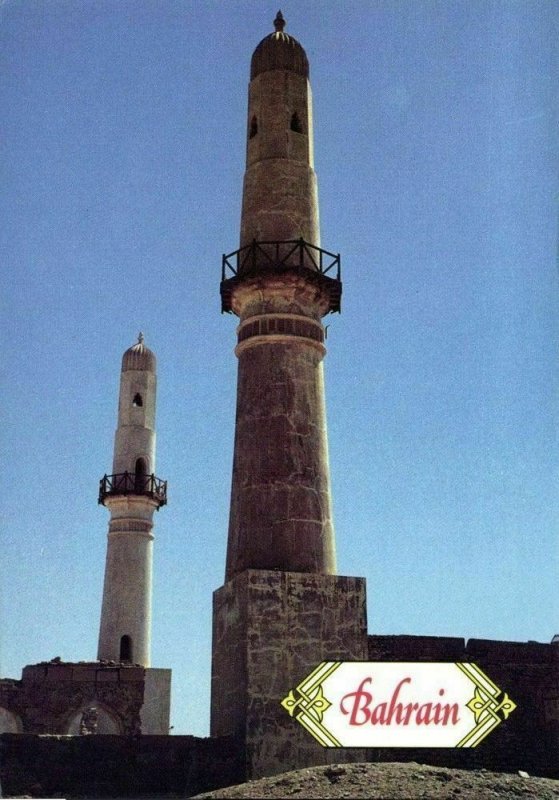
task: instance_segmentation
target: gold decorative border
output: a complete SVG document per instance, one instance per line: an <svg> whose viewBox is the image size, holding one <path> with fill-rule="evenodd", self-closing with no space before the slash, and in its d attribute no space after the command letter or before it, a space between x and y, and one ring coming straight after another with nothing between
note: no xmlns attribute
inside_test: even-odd
<svg viewBox="0 0 559 800"><path fill-rule="evenodd" d="M293 717L324 747L342 747L342 744L321 724L324 714L332 704L323 696L322 683L344 662L323 662L280 702L282 707Z"/></svg>
<svg viewBox="0 0 559 800"><path fill-rule="evenodd" d="M474 695L465 706L473 712L476 725L472 730L457 743L456 747L475 747L493 730L503 721L507 719L510 713L516 709L517 705L509 698L507 694L501 691L475 663L456 663L456 666L476 685ZM503 695L499 701L499 695Z"/></svg>

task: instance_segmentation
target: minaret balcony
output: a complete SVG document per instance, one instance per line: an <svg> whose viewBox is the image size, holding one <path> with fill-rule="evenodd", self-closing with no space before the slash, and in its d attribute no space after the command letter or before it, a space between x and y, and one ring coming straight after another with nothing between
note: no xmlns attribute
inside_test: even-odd
<svg viewBox="0 0 559 800"><path fill-rule="evenodd" d="M118 474L106 475L100 480L98 503L105 504L106 498L111 497L130 495L145 496L157 502L157 509L167 503L167 482L158 478L153 474L140 474L126 472Z"/></svg>
<svg viewBox="0 0 559 800"><path fill-rule="evenodd" d="M340 255L328 251L311 244L303 239L275 241L255 241L231 253L222 256L222 276L220 288L222 304L222 312L232 312L232 293L235 287L244 280L261 274L291 272L305 276L309 280L319 283L330 294L329 312L339 312L341 308L341 295L342 291Z"/></svg>

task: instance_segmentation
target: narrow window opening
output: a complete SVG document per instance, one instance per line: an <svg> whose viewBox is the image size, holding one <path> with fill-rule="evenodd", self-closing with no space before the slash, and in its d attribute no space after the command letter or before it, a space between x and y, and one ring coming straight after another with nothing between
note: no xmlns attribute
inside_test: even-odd
<svg viewBox="0 0 559 800"><path fill-rule="evenodd" d="M290 128L291 130L299 133L303 133L303 129L301 121L297 112L295 111L291 118Z"/></svg>
<svg viewBox="0 0 559 800"><path fill-rule="evenodd" d="M135 491L139 493L143 492L146 488L146 477L147 469L145 460L143 458L139 458L136 462L135 467L135 478L134 485Z"/></svg>
<svg viewBox="0 0 559 800"><path fill-rule="evenodd" d="M133 401L132 405L135 407L142 407L143 405L143 401L142 397L140 393L136 393L133 399Z"/></svg>
<svg viewBox="0 0 559 800"><path fill-rule="evenodd" d="M253 138L258 132L258 125L256 116L253 116L251 122L250 127L249 138Z"/></svg>
<svg viewBox="0 0 559 800"><path fill-rule="evenodd" d="M120 661L132 663L132 641L131 637L127 635L122 635L120 642Z"/></svg>

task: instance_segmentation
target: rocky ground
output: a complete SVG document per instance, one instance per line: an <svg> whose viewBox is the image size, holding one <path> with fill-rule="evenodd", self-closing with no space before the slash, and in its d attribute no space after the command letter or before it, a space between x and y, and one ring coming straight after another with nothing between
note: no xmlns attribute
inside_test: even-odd
<svg viewBox="0 0 559 800"><path fill-rule="evenodd" d="M484 770L470 771L422 765L414 763L401 764L391 763L376 764L370 763L358 763L323 766L285 773L280 775L198 795L195 798L261 798L265 800L275 798L382 798L399 800L417 798L451 798L455 800L482 800L486 798L526 800L559 800L559 780L532 777L519 774L494 773Z"/></svg>

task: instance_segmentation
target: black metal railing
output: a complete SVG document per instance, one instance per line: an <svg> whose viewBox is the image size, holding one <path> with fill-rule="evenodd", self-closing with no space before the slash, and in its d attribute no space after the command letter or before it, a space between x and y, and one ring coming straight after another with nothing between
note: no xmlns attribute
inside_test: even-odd
<svg viewBox="0 0 559 800"><path fill-rule="evenodd" d="M232 276L238 276L268 267L283 267L295 269L309 269L317 271L322 275L335 272L329 276L336 280L341 280L341 267L340 254L335 254L311 244L301 238L294 240L270 241L256 241L228 254L222 255L222 281Z"/></svg>
<svg viewBox="0 0 559 800"><path fill-rule="evenodd" d="M156 477L153 473L149 475L126 472L122 473L109 475L105 474L100 481L98 502L103 505L107 496L113 496L133 494L137 495L148 496L157 501L159 507L167 504L167 482Z"/></svg>
<svg viewBox="0 0 559 800"><path fill-rule="evenodd" d="M305 279L320 284L329 297L329 312L339 312L341 307L341 295L342 291L340 255L333 253L311 244L302 239L271 241L256 241L228 254L222 255L222 277L220 289L222 305L222 312L231 312L234 288L244 281L260 274L271 273L279 274L289 272L304 275Z"/></svg>

